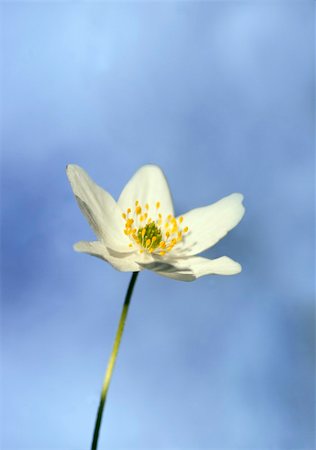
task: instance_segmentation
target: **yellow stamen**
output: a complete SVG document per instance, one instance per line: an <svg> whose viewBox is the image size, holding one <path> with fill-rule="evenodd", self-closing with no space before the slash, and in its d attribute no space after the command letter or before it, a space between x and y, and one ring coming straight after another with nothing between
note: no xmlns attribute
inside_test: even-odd
<svg viewBox="0 0 316 450"><path fill-rule="evenodd" d="M153 219L147 215L150 208L149 202L142 206L137 199L135 203L135 208L132 213L131 208L122 213L122 217L125 221L125 227L123 231L128 236L132 242L128 244L129 248L135 248L135 243L141 253L145 252L150 253L156 252L162 256L169 252L183 239L183 235L190 229L186 226L183 230L180 225L184 220L183 216L176 218L171 214L165 216L157 211ZM160 201L156 201L155 205L157 210L161 207Z"/></svg>

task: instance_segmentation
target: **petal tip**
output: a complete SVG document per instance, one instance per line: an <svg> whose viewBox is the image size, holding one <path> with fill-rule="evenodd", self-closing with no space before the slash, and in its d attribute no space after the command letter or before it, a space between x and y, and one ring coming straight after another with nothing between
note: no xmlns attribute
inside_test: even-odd
<svg viewBox="0 0 316 450"><path fill-rule="evenodd" d="M236 192L237 193L233 193L232 196L233 196L241 203L242 203L244 199L244 195L242 193Z"/></svg>
<svg viewBox="0 0 316 450"><path fill-rule="evenodd" d="M215 262L218 264L214 273L220 275L234 275L238 274L242 271L242 267L241 264L227 256L223 256L219 258L211 261Z"/></svg>
<svg viewBox="0 0 316 450"><path fill-rule="evenodd" d="M235 261L228 257L222 257L225 258L225 262L227 273L225 274L229 275L233 275L238 274L242 271L242 267L241 264Z"/></svg>
<svg viewBox="0 0 316 450"><path fill-rule="evenodd" d="M236 269L235 274L238 274L242 272L242 266L241 264L236 262Z"/></svg>
<svg viewBox="0 0 316 450"><path fill-rule="evenodd" d="M165 175L163 171L160 166L159 166L155 164L145 164L139 168L137 172L145 172L149 171L153 172L155 171L160 173L161 174Z"/></svg>
<svg viewBox="0 0 316 450"><path fill-rule="evenodd" d="M76 171L80 170L84 170L81 167L75 164L70 163L66 165L66 171L68 175L70 175Z"/></svg>
<svg viewBox="0 0 316 450"><path fill-rule="evenodd" d="M70 182L73 180L76 174L76 169L79 168L80 170L79 166L77 166L74 164L67 164L66 167L66 173Z"/></svg>
<svg viewBox="0 0 316 450"><path fill-rule="evenodd" d="M240 209L240 216L239 220L241 220L245 213L245 205L243 204L244 196L243 194L239 193L234 193L232 195L238 204L238 206Z"/></svg>
<svg viewBox="0 0 316 450"><path fill-rule="evenodd" d="M74 251L77 252L82 252L82 241L81 241L74 243L73 246L72 245Z"/></svg>

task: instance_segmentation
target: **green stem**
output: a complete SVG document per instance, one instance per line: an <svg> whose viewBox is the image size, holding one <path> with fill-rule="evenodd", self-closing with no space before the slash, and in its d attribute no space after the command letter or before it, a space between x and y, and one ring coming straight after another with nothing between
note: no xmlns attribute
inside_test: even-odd
<svg viewBox="0 0 316 450"><path fill-rule="evenodd" d="M112 352L108 362L108 364L103 383L100 400L95 425L91 450L95 450L97 449L99 434L103 411L111 379L117 356L125 324L129 306L134 286L137 278L138 272L133 272L128 288L125 299L116 335L112 350Z"/></svg>

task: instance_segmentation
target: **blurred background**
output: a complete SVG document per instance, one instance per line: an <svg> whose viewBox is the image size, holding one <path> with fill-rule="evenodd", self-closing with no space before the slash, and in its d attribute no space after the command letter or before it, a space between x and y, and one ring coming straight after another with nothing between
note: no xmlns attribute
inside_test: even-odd
<svg viewBox="0 0 316 450"><path fill-rule="evenodd" d="M101 429L100 449L222 449L287 449L314 450L314 210L314 157L313 2L220 2L22 2L2 3L2 154L1 158L2 228L2 450L83 450L89 448L102 381L130 275L118 272L101 260L73 252L73 242L95 238L74 200L65 172L66 163L77 163L116 198L132 174L143 164L156 163L162 167L171 186L176 212L180 214L195 207L207 205L235 191L245 194L246 215L241 223L224 239L205 254L209 257L227 255L243 264L242 274L230 277L209 276L187 284L142 271L137 283Z"/></svg>

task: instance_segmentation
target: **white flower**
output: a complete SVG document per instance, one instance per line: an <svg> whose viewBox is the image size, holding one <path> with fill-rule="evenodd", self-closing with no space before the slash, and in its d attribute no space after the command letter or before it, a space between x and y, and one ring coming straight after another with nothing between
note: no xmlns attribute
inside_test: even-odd
<svg viewBox="0 0 316 450"><path fill-rule="evenodd" d="M110 194L94 183L83 169L76 165L67 165L67 174L78 204L99 239L92 242L80 241L73 246L76 251L96 256L108 262L115 268L121 271L130 271L134 272L149 269L161 275L178 280L190 281L207 274L231 275L241 272L241 265L226 256L211 260L203 257L194 256L214 245L239 223L244 213L244 208L242 204L243 196L238 193L234 193L211 205L195 209L175 218L172 200L167 182L160 168L154 165L146 165L140 168L127 184L116 202Z"/></svg>

